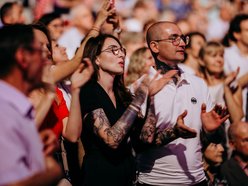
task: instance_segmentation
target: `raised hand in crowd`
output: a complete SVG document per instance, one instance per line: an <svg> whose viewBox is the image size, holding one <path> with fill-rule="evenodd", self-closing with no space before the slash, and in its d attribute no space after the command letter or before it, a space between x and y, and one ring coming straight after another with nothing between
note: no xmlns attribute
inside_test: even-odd
<svg viewBox="0 0 248 186"><path fill-rule="evenodd" d="M82 60L84 62L80 64L77 69L72 75L70 79L72 83L71 89L73 90L76 89L80 89L80 87L84 85L91 77L93 73L94 70L91 61L87 58L86 58Z"/></svg>
<svg viewBox="0 0 248 186"><path fill-rule="evenodd" d="M92 75L94 70L91 61L87 58L82 60L84 62L79 65L77 70L73 73L70 79L71 79L71 100L70 111L68 119L68 123L63 121L64 126L62 135L68 140L72 142L76 142L78 139L81 133L82 129L82 122L80 105L79 96L80 89L84 84L88 82Z"/></svg>
<svg viewBox="0 0 248 186"><path fill-rule="evenodd" d="M237 68L237 70L228 74L225 79L224 84L224 94L225 102L227 106L230 117L231 122L235 122L239 121L244 117L244 113L242 107L242 87L237 79L237 75L239 74L240 68Z"/></svg>
<svg viewBox="0 0 248 186"><path fill-rule="evenodd" d="M223 123L229 118L229 115L226 107L222 107L221 105L216 104L212 110L208 112L206 112L206 104L202 104L201 109L201 121L202 119L203 128L205 131L206 132L213 132L215 130Z"/></svg>

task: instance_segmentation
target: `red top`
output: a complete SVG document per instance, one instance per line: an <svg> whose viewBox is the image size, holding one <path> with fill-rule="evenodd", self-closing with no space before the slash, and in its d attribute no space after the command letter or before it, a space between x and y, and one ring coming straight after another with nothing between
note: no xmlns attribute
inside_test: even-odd
<svg viewBox="0 0 248 186"><path fill-rule="evenodd" d="M63 97L62 91L60 91L57 87L56 90L56 100L54 100L50 109L41 127L41 130L45 128L48 128L53 130L57 137L59 140L59 138L62 134L63 127L63 123L62 120L70 115L65 101Z"/></svg>

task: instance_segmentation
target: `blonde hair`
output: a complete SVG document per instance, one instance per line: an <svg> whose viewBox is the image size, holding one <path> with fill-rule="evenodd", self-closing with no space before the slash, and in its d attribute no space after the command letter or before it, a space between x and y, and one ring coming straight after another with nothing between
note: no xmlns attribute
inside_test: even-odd
<svg viewBox="0 0 248 186"><path fill-rule="evenodd" d="M133 83L138 79L144 74L144 70L146 65L146 60L144 56L147 50L150 50L146 47L143 47L138 49L131 55L130 60L130 62L128 66L127 72L127 76L125 78L125 86L128 86Z"/></svg>
<svg viewBox="0 0 248 186"><path fill-rule="evenodd" d="M224 53L224 47L221 43L213 41L209 41L211 42L207 42L200 50L199 55L200 59L204 60L204 56L206 55L210 55L215 53L222 52Z"/></svg>

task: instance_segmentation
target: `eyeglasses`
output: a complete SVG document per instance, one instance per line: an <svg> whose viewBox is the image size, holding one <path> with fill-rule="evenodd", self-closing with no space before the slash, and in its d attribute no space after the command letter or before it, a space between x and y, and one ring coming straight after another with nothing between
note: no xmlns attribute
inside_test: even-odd
<svg viewBox="0 0 248 186"><path fill-rule="evenodd" d="M101 51L102 52L111 52L116 56L118 56L120 52L121 51L126 57L126 49L122 47L113 46L111 47L110 47L106 49Z"/></svg>
<svg viewBox="0 0 248 186"><path fill-rule="evenodd" d="M167 39L163 39L155 40L153 40L157 42L166 41L164 42L168 41L171 42L174 46L178 46L180 44L181 40L183 40L186 46L187 45L189 44L189 36L181 35L182 36L176 35L174 35Z"/></svg>

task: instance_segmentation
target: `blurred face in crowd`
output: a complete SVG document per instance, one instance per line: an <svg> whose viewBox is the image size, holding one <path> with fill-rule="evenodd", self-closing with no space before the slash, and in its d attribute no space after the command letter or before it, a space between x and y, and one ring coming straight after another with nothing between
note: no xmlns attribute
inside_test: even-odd
<svg viewBox="0 0 248 186"><path fill-rule="evenodd" d="M62 34L64 30L64 26L63 21L61 18L56 18L58 19L55 19L48 24L47 26L49 31L51 35L51 38L55 40L58 40L59 38Z"/></svg>
<svg viewBox="0 0 248 186"><path fill-rule="evenodd" d="M47 37L43 32L37 29L34 29L34 32L37 38L37 40L41 48L42 53L41 54L42 56L43 68L40 68L39 71L41 71L42 81L44 82L51 81L50 68L52 64L52 55L49 49L50 48L49 45L50 45Z"/></svg>
<svg viewBox="0 0 248 186"><path fill-rule="evenodd" d="M199 56L199 52L201 48L205 43L204 37L203 39L200 35L195 35L191 37L190 39L191 45L191 47L187 49L187 53L191 55L193 56L191 57L198 58Z"/></svg>
<svg viewBox="0 0 248 186"><path fill-rule="evenodd" d="M104 74L105 72L109 73L113 75L118 75L123 74L124 70L124 66L125 54L126 54L125 50L115 39L111 38L106 38L103 45L100 55L99 54L96 60L96 63L99 67L99 71L100 75L103 71Z"/></svg>
<svg viewBox="0 0 248 186"><path fill-rule="evenodd" d="M46 65L48 60L47 56L47 52L42 45L39 40L40 35L36 32L34 32L34 42L32 46L31 45L31 50L29 54L29 57L26 57L26 60L29 60L29 65L26 72L28 81L35 87L37 87L41 86L42 78L43 73L42 70Z"/></svg>
<svg viewBox="0 0 248 186"><path fill-rule="evenodd" d="M156 32L153 41L150 42L150 46L153 52L157 54L157 58L161 61L166 62L167 65L173 66L179 63L184 60L184 55L186 43L181 37L183 37L183 35L181 31L177 25L172 23L161 23L163 24L157 28L160 30Z"/></svg>
<svg viewBox="0 0 248 186"><path fill-rule="evenodd" d="M25 19L23 13L23 7L21 6L22 5L17 4L13 5L12 12L12 17L14 21L12 22L17 23L24 23L25 21Z"/></svg>
<svg viewBox="0 0 248 186"><path fill-rule="evenodd" d="M52 44L53 60L55 64L59 64L67 61L68 59L67 53L66 52L66 48L61 46L59 46L59 44L55 41L53 39Z"/></svg>
<svg viewBox="0 0 248 186"><path fill-rule="evenodd" d="M243 123L242 125L238 126L235 136L235 138L233 142L231 142L231 144L238 153L241 154L242 157L245 158L246 162L248 159L248 127L247 123Z"/></svg>
<svg viewBox="0 0 248 186"><path fill-rule="evenodd" d="M73 19L74 19L73 21L76 26L80 29L84 31L88 31L92 28L94 21L91 11L86 7L84 6L80 6L81 9L76 11L76 13Z"/></svg>
<svg viewBox="0 0 248 186"><path fill-rule="evenodd" d="M44 58L46 58L48 63L52 63L51 62L49 59L51 58L51 53L49 49L49 43L48 39L45 34L41 31L36 29L34 29L34 32L38 39L38 41L42 47Z"/></svg>
<svg viewBox="0 0 248 186"><path fill-rule="evenodd" d="M209 161L215 165L220 165L223 161L223 155L224 149L222 145L220 144L210 143L206 149L204 153L204 157Z"/></svg>
<svg viewBox="0 0 248 186"><path fill-rule="evenodd" d="M240 23L240 27L241 31L240 33L234 33L234 35L239 43L247 47L248 47L248 20L244 20Z"/></svg>
<svg viewBox="0 0 248 186"><path fill-rule="evenodd" d="M149 71L150 67L155 67L155 62L153 57L149 49L147 49L144 54L144 58L146 62L146 65L144 71L146 73Z"/></svg>
<svg viewBox="0 0 248 186"><path fill-rule="evenodd" d="M8 14L4 17L4 20L5 24L21 24L25 23L25 18L23 14L23 7L17 3L16 3L12 5L11 9Z"/></svg>
<svg viewBox="0 0 248 186"><path fill-rule="evenodd" d="M210 74L221 74L223 72L224 64L224 49L221 47L208 46L207 48L206 46L205 53L203 59L203 65L207 70Z"/></svg>

